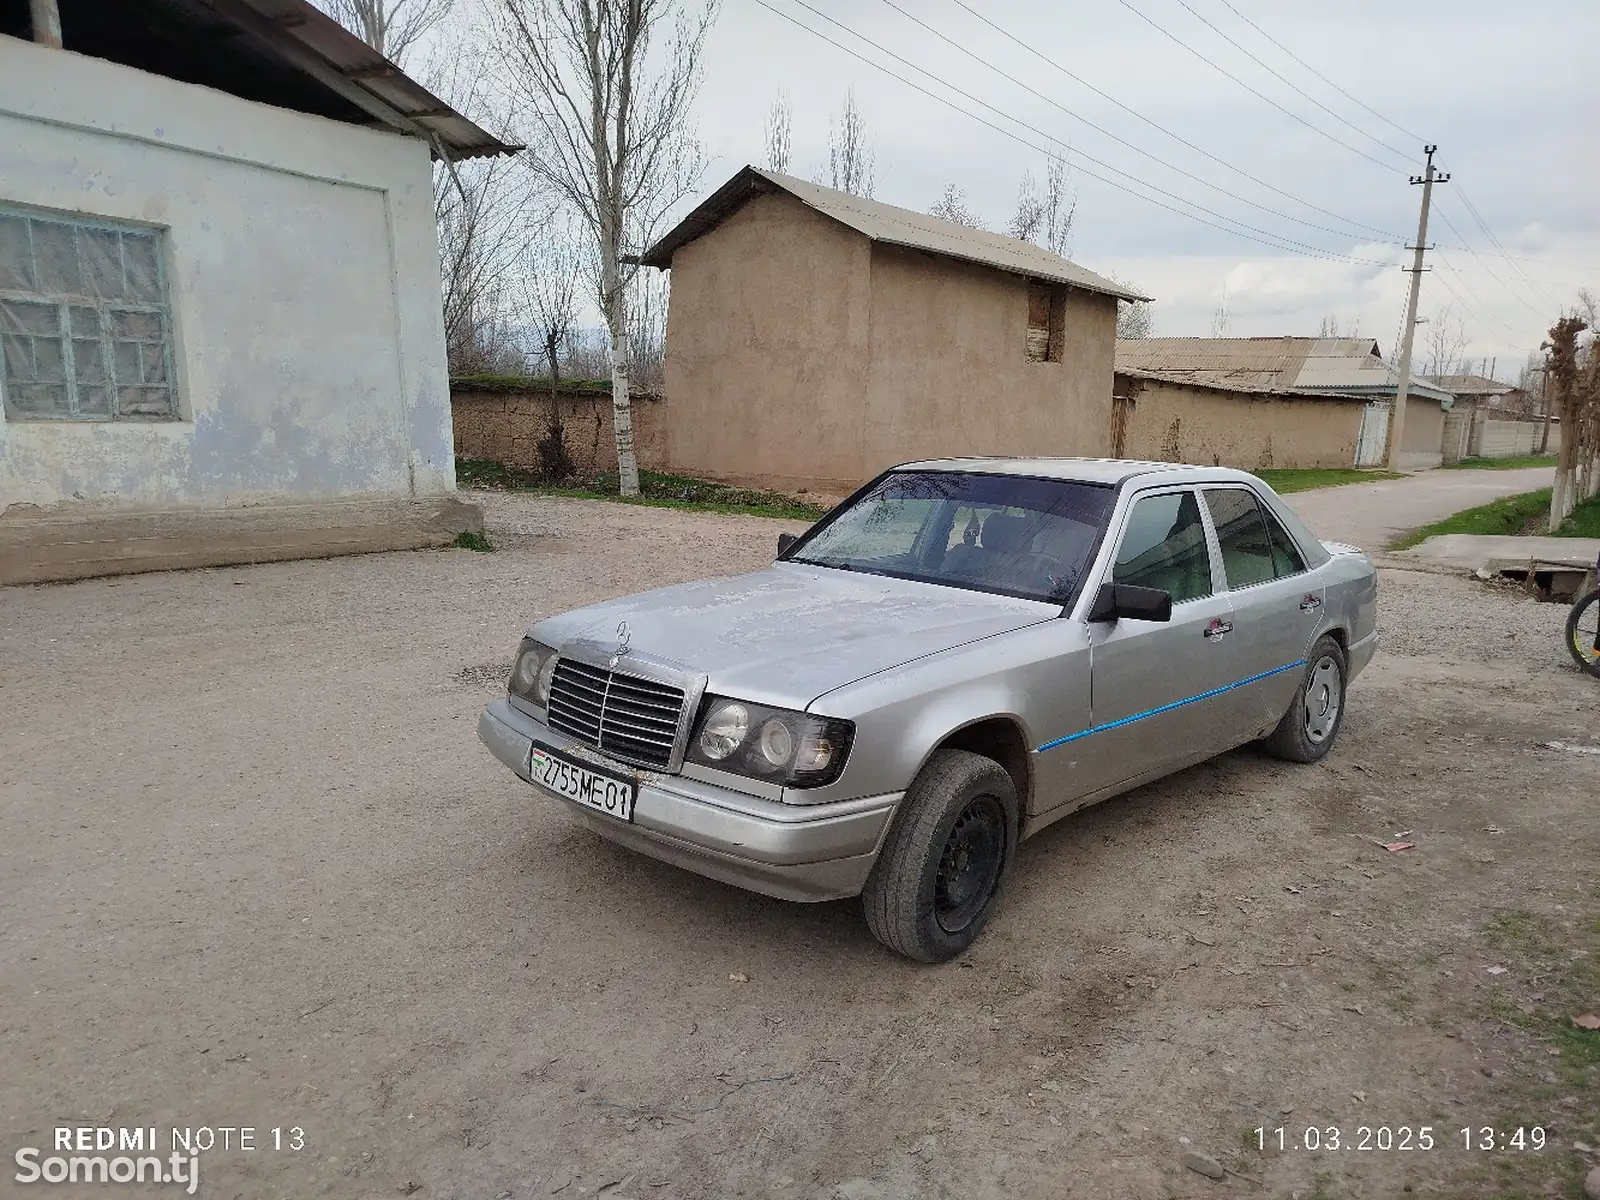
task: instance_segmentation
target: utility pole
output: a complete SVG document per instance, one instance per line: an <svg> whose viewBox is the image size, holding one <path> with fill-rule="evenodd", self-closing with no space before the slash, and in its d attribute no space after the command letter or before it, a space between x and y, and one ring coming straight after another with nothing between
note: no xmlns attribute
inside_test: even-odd
<svg viewBox="0 0 1600 1200"><path fill-rule="evenodd" d="M1432 160L1438 146L1427 144L1425 175L1411 177L1410 184L1423 186L1421 209L1413 263L1409 270L1412 275L1398 373L1395 402L1389 423L1386 465L1390 471L1398 471L1411 368L1421 277L1423 266L1432 187L1437 182L1448 182L1449 174L1436 173Z"/></svg>
<svg viewBox="0 0 1600 1200"><path fill-rule="evenodd" d="M57 0L31 0L30 11L33 40L37 43L57 49L61 49L63 45L60 17Z"/></svg>

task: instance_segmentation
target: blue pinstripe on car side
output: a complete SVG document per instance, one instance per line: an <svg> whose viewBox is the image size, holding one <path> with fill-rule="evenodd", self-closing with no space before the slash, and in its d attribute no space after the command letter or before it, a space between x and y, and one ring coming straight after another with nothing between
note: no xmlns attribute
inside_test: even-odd
<svg viewBox="0 0 1600 1200"><path fill-rule="evenodd" d="M1108 731L1232 691L1270 677L1306 666L1306 660L1300 660L1206 692L1053 740L1036 748L1036 752L1042 752L1100 733Z"/></svg>

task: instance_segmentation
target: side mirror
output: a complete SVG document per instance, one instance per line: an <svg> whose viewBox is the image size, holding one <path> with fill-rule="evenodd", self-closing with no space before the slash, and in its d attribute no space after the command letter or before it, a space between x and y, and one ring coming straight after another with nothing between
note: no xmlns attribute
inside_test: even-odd
<svg viewBox="0 0 1600 1200"><path fill-rule="evenodd" d="M778 554L781 558L799 539L798 535L787 533L782 533L778 535Z"/></svg>
<svg viewBox="0 0 1600 1200"><path fill-rule="evenodd" d="M1160 589L1106 582L1100 589L1092 605L1087 618L1090 622L1114 622L1123 618L1154 622L1169 622L1171 618L1172 601L1170 592Z"/></svg>

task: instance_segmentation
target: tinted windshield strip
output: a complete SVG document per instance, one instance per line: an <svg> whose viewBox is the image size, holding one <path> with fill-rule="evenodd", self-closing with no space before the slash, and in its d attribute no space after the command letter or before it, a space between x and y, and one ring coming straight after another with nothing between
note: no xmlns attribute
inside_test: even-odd
<svg viewBox="0 0 1600 1200"><path fill-rule="evenodd" d="M1197 695L1053 740L1038 747L1036 752L1042 752L1104 732L1108 731L1230 692L1267 678L1305 666L1306 659L1294 662Z"/></svg>

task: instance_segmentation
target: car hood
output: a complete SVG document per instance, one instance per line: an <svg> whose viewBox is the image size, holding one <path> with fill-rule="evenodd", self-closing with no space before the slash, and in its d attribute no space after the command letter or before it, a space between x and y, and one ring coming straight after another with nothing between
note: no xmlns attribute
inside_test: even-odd
<svg viewBox="0 0 1600 1200"><path fill-rule="evenodd" d="M873 673L959 645L1055 618L1060 606L936 585L798 564L780 563L750 574L677 585L597 604L550 618L530 628L530 634L562 651L606 659L617 648L619 622L628 622L629 654L664 662L708 676L707 691L778 706L804 708L822 694Z"/></svg>

